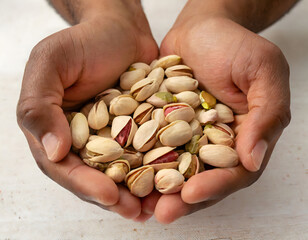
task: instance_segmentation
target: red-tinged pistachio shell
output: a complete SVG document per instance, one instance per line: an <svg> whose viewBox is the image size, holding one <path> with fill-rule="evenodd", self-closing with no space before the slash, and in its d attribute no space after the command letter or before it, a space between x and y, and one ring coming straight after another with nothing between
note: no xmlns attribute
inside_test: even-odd
<svg viewBox="0 0 308 240"><path fill-rule="evenodd" d="M234 133L232 129L227 125L222 123L217 123L213 125L207 124L204 129L204 134L206 134L208 138L211 143L225 145L231 147L235 146L234 145Z"/></svg>
<svg viewBox="0 0 308 240"><path fill-rule="evenodd" d="M125 180L126 175L130 170L130 166L128 161L123 159L119 159L110 163L104 173L108 176L116 183L120 183Z"/></svg>
<svg viewBox="0 0 308 240"><path fill-rule="evenodd" d="M154 120L150 120L141 125L137 131L136 132L133 140L133 144L134 148L138 151L143 152L147 151L153 147L156 142L156 134L159 128L159 124Z"/></svg>
<svg viewBox="0 0 308 240"><path fill-rule="evenodd" d="M88 116L90 111L94 105L94 104L95 103L91 102L89 103L82 107L83 108L79 111L83 114L84 114L87 119Z"/></svg>
<svg viewBox="0 0 308 240"><path fill-rule="evenodd" d="M230 167L234 167L238 165L239 159L237 152L232 148L228 146L223 145L219 145L209 144L202 147L201 148L199 152L199 156L200 158L203 162L212 166L226 168Z"/></svg>
<svg viewBox="0 0 308 240"><path fill-rule="evenodd" d="M151 118L151 114L154 108L154 106L148 103L143 103L139 105L135 111L133 117L134 121L138 124L141 125L147 121Z"/></svg>
<svg viewBox="0 0 308 240"><path fill-rule="evenodd" d="M131 171L126 175L125 181L127 186L132 194L138 197L144 197L151 193L154 187L154 170L152 167L148 166L145 166L138 168Z"/></svg>
<svg viewBox="0 0 308 240"><path fill-rule="evenodd" d="M154 120L158 122L160 128L164 127L168 125L168 123L165 119L164 110L160 108L157 109L156 109L152 112L151 116L152 120Z"/></svg>
<svg viewBox="0 0 308 240"><path fill-rule="evenodd" d="M218 113L217 122L226 123L230 123L234 121L234 115L232 110L227 106L223 104L220 103L215 105L215 109L217 112Z"/></svg>
<svg viewBox="0 0 308 240"><path fill-rule="evenodd" d="M72 145L77 149L82 149L85 145L86 144L89 137L89 130L87 118L81 113L77 113L73 118L71 121L70 125L72 140Z"/></svg>
<svg viewBox="0 0 308 240"><path fill-rule="evenodd" d="M123 73L120 78L120 87L124 90L130 90L133 85L137 82L145 78L146 74L146 71L143 69L137 69L133 70L130 70L126 72Z"/></svg>
<svg viewBox="0 0 308 240"><path fill-rule="evenodd" d="M184 152L186 153L181 154L178 159L179 163L178 169L181 174L183 174L184 177L188 179L199 172L199 161L196 155L192 155L192 154L188 152Z"/></svg>
<svg viewBox="0 0 308 240"><path fill-rule="evenodd" d="M112 114L118 116L129 115L133 113L139 105L139 103L130 95L120 95L112 100L110 103L110 114Z"/></svg>
<svg viewBox="0 0 308 240"><path fill-rule="evenodd" d="M191 68L185 65L177 65L170 67L165 70L165 74L167 77L184 76L193 77L192 70Z"/></svg>
<svg viewBox="0 0 308 240"><path fill-rule="evenodd" d="M154 180L155 182L155 188L160 192L164 194L170 194L179 192L182 188L185 180L182 174L178 171L174 169L163 169L158 171L156 175Z"/></svg>
<svg viewBox="0 0 308 240"><path fill-rule="evenodd" d="M200 94L200 98L202 107L208 110L214 107L215 107L216 103L216 98L214 96L207 92L203 91Z"/></svg>
<svg viewBox="0 0 308 240"><path fill-rule="evenodd" d="M176 149L172 147L161 147L159 148L153 149L147 152L144 156L143 161L143 165L146 165L156 163L164 163L176 161L177 158L179 154L172 150Z"/></svg>
<svg viewBox="0 0 308 240"><path fill-rule="evenodd" d="M168 122L172 122L178 120L182 120L188 122L189 122L195 117L195 113L192 107L189 105L185 103L172 103L174 104L169 104L164 106L163 108L165 116L165 120Z"/></svg>
<svg viewBox="0 0 308 240"><path fill-rule="evenodd" d="M188 142L192 137L192 130L189 124L186 122L182 120L176 120L165 127L159 130L156 137L160 140L163 145L173 147L180 146Z"/></svg>
<svg viewBox="0 0 308 240"><path fill-rule="evenodd" d="M122 146L127 147L130 145L137 130L137 126L134 121L130 116L119 116L114 118L111 129L111 134L112 138L116 140Z"/></svg>
<svg viewBox="0 0 308 240"><path fill-rule="evenodd" d="M108 107L110 106L110 102L116 97L120 96L122 93L118 89L114 89L110 88L112 89L108 89L102 92L95 97L95 101L98 101L102 99Z"/></svg>
<svg viewBox="0 0 308 240"><path fill-rule="evenodd" d="M174 95L179 103L185 103L189 104L192 108L195 108L199 106L201 102L198 94L194 92L190 91L185 91Z"/></svg>
<svg viewBox="0 0 308 240"><path fill-rule="evenodd" d="M175 98L171 93L167 92L156 92L158 93L154 93L150 98L149 97L146 101L156 107L162 107L166 105L167 104L177 102L176 96Z"/></svg>
<svg viewBox="0 0 308 240"><path fill-rule="evenodd" d="M217 120L218 116L217 111L214 109L207 110L199 108L198 108L195 113L195 118L199 121L201 125L211 124L215 122Z"/></svg>
<svg viewBox="0 0 308 240"><path fill-rule="evenodd" d="M148 64L140 62L136 62L138 63L134 63L129 67L128 71L132 71L136 69L143 69L146 73L146 75L148 75L152 69L151 68Z"/></svg>
<svg viewBox="0 0 308 240"><path fill-rule="evenodd" d="M129 148L124 149L124 152L121 158L127 160L129 163L132 169L135 168L140 167L142 165L143 159L143 154L139 152L138 152L134 149L131 147L127 147Z"/></svg>
<svg viewBox="0 0 308 240"><path fill-rule="evenodd" d="M179 93L185 91L194 91L198 86L198 81L195 79L185 76L177 76L179 77L174 77L168 78L165 80L165 84L168 90L174 93Z"/></svg>
<svg viewBox="0 0 308 240"><path fill-rule="evenodd" d="M177 55L169 55L164 57L163 57L156 61L153 65L153 69L157 68L158 67L162 67L164 69L168 68L172 66L177 65L181 62L181 57Z"/></svg>
<svg viewBox="0 0 308 240"><path fill-rule="evenodd" d="M103 128L97 131L97 135L103 137L108 138L112 138L111 135L111 127L106 126L106 127Z"/></svg>
<svg viewBox="0 0 308 240"><path fill-rule="evenodd" d="M88 116L88 122L89 126L93 129L98 130L105 127L108 123L109 119L109 115L107 107L103 100L99 100L101 101L96 102L91 109Z"/></svg>
<svg viewBox="0 0 308 240"><path fill-rule="evenodd" d="M200 135L200 137L203 133L203 130L200 123L197 119L194 119L189 123L191 128L192 128L193 136L196 135Z"/></svg>

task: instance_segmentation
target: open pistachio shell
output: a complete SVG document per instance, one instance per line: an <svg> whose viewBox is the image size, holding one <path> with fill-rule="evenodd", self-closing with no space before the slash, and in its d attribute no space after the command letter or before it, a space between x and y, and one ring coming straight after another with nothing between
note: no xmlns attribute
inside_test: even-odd
<svg viewBox="0 0 308 240"><path fill-rule="evenodd" d="M165 70L165 73L167 77L184 76L192 77L193 76L191 68L185 65L177 65L170 67Z"/></svg>
<svg viewBox="0 0 308 240"><path fill-rule="evenodd" d="M208 110L214 107L215 107L216 103L216 98L212 95L209 93L205 91L202 91L199 96L200 96L201 103L202 107Z"/></svg>
<svg viewBox="0 0 308 240"><path fill-rule="evenodd" d="M231 147L235 146L234 145L234 133L232 129L227 125L222 123L218 123L211 125L209 124L205 126L204 130L204 134L206 134L210 142L217 144L225 145Z"/></svg>
<svg viewBox="0 0 308 240"><path fill-rule="evenodd" d="M104 127L108 124L109 119L109 115L107 107L103 100L99 100L101 101L96 102L91 109L88 116L88 122L89 126L93 129L98 130Z"/></svg>
<svg viewBox="0 0 308 240"><path fill-rule="evenodd" d="M156 137L160 140L163 145L173 147L179 146L184 144L188 142L192 137L192 130L189 124L186 122L182 120L176 120L165 127L159 130Z"/></svg>
<svg viewBox="0 0 308 240"><path fill-rule="evenodd" d="M134 63L130 66L128 71L131 71L137 69L143 69L146 73L147 76L151 70L152 70L150 66L148 64L140 62L136 62L138 63Z"/></svg>
<svg viewBox="0 0 308 240"><path fill-rule="evenodd" d="M156 92L158 93L154 93L150 98L149 97L146 101L156 107L162 107L166 105L167 104L177 102L177 99L169 92Z"/></svg>
<svg viewBox="0 0 308 240"><path fill-rule="evenodd" d="M151 114L154 108L154 106L149 103L143 103L139 105L135 111L133 117L134 121L138 124L141 125L147 121L151 118Z"/></svg>
<svg viewBox="0 0 308 240"><path fill-rule="evenodd" d="M153 65L153 69L158 67L162 67L164 69L168 68L172 66L177 65L181 62L181 57L177 55L170 55L163 57L156 61Z"/></svg>
<svg viewBox="0 0 308 240"><path fill-rule="evenodd" d="M91 157L87 158L91 161L96 162L100 162L104 163L105 162L109 162L118 159L123 153L124 152L120 145L115 141L107 138L100 137L91 141L86 144L87 155Z"/></svg>
<svg viewBox="0 0 308 240"><path fill-rule="evenodd" d="M135 134L137 130L137 126L134 121L130 116L118 116L116 117L115 117L112 123L111 132L111 137L117 141L120 145L124 147L128 147L131 144Z"/></svg>
<svg viewBox="0 0 308 240"><path fill-rule="evenodd" d="M122 94L118 89L116 89L110 88L112 89L108 89L102 92L95 97L95 100L98 101L102 99L109 108L110 104L111 100L118 96Z"/></svg>
<svg viewBox="0 0 308 240"><path fill-rule="evenodd" d="M119 183L123 181L124 181L125 178L127 173L130 171L130 166L128 161L123 159L119 159L110 163L104 173L112 179L115 183Z"/></svg>
<svg viewBox="0 0 308 240"><path fill-rule="evenodd" d="M77 149L81 149L84 147L87 142L89 135L89 130L87 118L81 113L77 113L73 118L71 121L70 125L72 140L72 145Z"/></svg>
<svg viewBox="0 0 308 240"><path fill-rule="evenodd" d="M234 121L234 115L232 110L227 106L223 104L219 103L215 105L215 109L217 112L218 113L217 122L226 123L230 123Z"/></svg>
<svg viewBox="0 0 308 240"><path fill-rule="evenodd" d="M139 105L139 103L130 95L120 95L112 100L110 103L110 114L112 114L118 116L129 115L133 113Z"/></svg>
<svg viewBox="0 0 308 240"><path fill-rule="evenodd" d="M199 152L199 156L200 158L203 162L212 166L219 167L233 167L238 165L239 159L237 152L232 148L224 145L219 145L209 144L202 147Z"/></svg>
<svg viewBox="0 0 308 240"><path fill-rule="evenodd" d="M136 69L134 70L128 71L123 73L120 78L120 87L124 90L130 90L133 85L137 82L145 78L146 74L146 71L143 69Z"/></svg>
<svg viewBox="0 0 308 240"><path fill-rule="evenodd" d="M139 168L138 168L131 171L126 175L125 181L127 186L132 194L138 197L144 197L152 192L152 191L154 187L154 170L152 167L148 166L144 166Z"/></svg>
<svg viewBox="0 0 308 240"><path fill-rule="evenodd" d="M218 116L217 111L214 109L207 110L199 108L195 110L195 118L199 121L201 125L211 124L215 122L217 120Z"/></svg>
<svg viewBox="0 0 308 240"><path fill-rule="evenodd" d="M192 91L185 91L174 95L179 103L185 103L189 104L192 108L195 108L199 106L200 104L200 100L199 95Z"/></svg>
<svg viewBox="0 0 308 240"><path fill-rule="evenodd" d="M88 116L88 115L94 104L95 103L91 102L82 107L82 110L81 108L80 112L85 115L86 119Z"/></svg>
<svg viewBox="0 0 308 240"><path fill-rule="evenodd" d="M159 128L159 124L154 120L150 120L141 125L137 131L136 132L133 141L133 147L138 151L143 152L147 151L153 147L157 140L156 139L156 134Z"/></svg>
<svg viewBox="0 0 308 240"><path fill-rule="evenodd" d="M121 158L127 160L129 163L132 169L135 168L140 167L142 164L143 158L143 154L139 152L138 152L134 149L131 147L127 147L129 148L125 148L124 151L123 156L122 154Z"/></svg>
<svg viewBox="0 0 308 240"><path fill-rule="evenodd" d="M165 119L164 110L162 108L158 108L154 110L151 115L151 119L157 121L159 123L159 127L161 128L167 126L168 124L168 123Z"/></svg>
<svg viewBox="0 0 308 240"><path fill-rule="evenodd" d="M159 67L154 69L148 74L147 78L152 79L154 79L157 83L158 81L158 83L160 86L164 79L164 72L163 68Z"/></svg>
<svg viewBox="0 0 308 240"><path fill-rule="evenodd" d="M186 151L191 153L192 154L197 154L202 146L203 146L209 143L208 142L207 135L199 136L201 135L194 135L190 141L186 144L185 145L185 149Z"/></svg>
<svg viewBox="0 0 308 240"><path fill-rule="evenodd" d="M169 153L175 149L174 147L158 147L160 148L153 149L147 152L144 156L143 161L143 165L151 164L151 163L165 155Z"/></svg>
<svg viewBox="0 0 308 240"><path fill-rule="evenodd" d="M159 171L158 171L156 175L154 180L155 184L155 188L160 192L164 194L170 194L175 193L181 191L182 188L185 180L182 174L178 171L174 169L163 169Z"/></svg>
<svg viewBox="0 0 308 240"><path fill-rule="evenodd" d="M199 172L199 161L196 155L192 155L192 154L188 152L184 152L186 153L181 154L178 159L179 163L178 169L181 174L187 179L196 174Z"/></svg>
<svg viewBox="0 0 308 240"><path fill-rule="evenodd" d="M171 103L173 104L168 104L163 107L165 118L166 121L168 122L172 122L178 120L182 120L188 122L189 122L195 117L195 113L192 107L189 105L185 103Z"/></svg>
<svg viewBox="0 0 308 240"><path fill-rule="evenodd" d="M83 162L87 164L89 166L98 170L102 172L104 172L107 167L108 167L109 163L104 163L94 162L87 159L83 159Z"/></svg>
<svg viewBox="0 0 308 240"><path fill-rule="evenodd" d="M200 123L197 119L194 119L189 123L191 128L192 128L193 136L196 135L200 135L200 137L203 133L203 130Z"/></svg>
<svg viewBox="0 0 308 240"><path fill-rule="evenodd" d="M134 98L138 101L143 101L145 100L153 94L158 91L159 87L159 83L154 79L148 78L146 78L142 80L133 85L130 92Z"/></svg>
<svg viewBox="0 0 308 240"><path fill-rule="evenodd" d="M168 78L165 80L165 84L168 90L174 93L179 93L185 91L194 91L198 86L198 81L195 79L185 76L177 76L179 77L174 77Z"/></svg>

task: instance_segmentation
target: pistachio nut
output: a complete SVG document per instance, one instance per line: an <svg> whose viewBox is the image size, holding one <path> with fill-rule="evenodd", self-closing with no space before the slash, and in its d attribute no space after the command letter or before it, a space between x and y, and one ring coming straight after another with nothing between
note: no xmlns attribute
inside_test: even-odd
<svg viewBox="0 0 308 240"><path fill-rule="evenodd" d="M103 137L112 139L111 134L111 127L107 126L97 131L97 135Z"/></svg>
<svg viewBox="0 0 308 240"><path fill-rule="evenodd" d="M223 104L219 103L215 105L215 110L216 110L218 115L217 120L218 122L225 123L230 123L234 121L234 115L232 110L227 106Z"/></svg>
<svg viewBox="0 0 308 240"><path fill-rule="evenodd" d="M184 152L184 153L180 155L178 159L179 163L178 169L181 174L187 179L188 179L199 172L199 161L197 156L192 154L188 152Z"/></svg>
<svg viewBox="0 0 308 240"><path fill-rule="evenodd" d="M204 128L204 134L206 134L210 142L216 144L225 145L231 147L235 146L234 145L234 133L232 129L227 125L222 123L217 123L212 125L210 124L206 125Z"/></svg>
<svg viewBox="0 0 308 240"><path fill-rule="evenodd" d="M146 72L145 70L141 68L141 69L130 70L126 72L123 73L120 77L120 87L124 90L130 90L133 85L137 82L145 78L146 74ZM130 69L132 69L131 67Z"/></svg>
<svg viewBox="0 0 308 240"><path fill-rule="evenodd" d="M201 135L199 136L203 135L203 130L200 123L197 119L194 119L189 123L192 130L193 136L196 135Z"/></svg>
<svg viewBox="0 0 308 240"><path fill-rule="evenodd" d="M98 170L102 172L104 172L107 167L109 163L102 163L90 161L90 160L85 158L84 160L83 158L83 162L87 165Z"/></svg>
<svg viewBox="0 0 308 240"><path fill-rule="evenodd" d="M185 150L190 153L193 154L197 154L202 146L208 144L208 140L206 135L201 136L199 135L194 135L190 141L186 144L185 145Z"/></svg>
<svg viewBox="0 0 308 240"><path fill-rule="evenodd" d="M127 147L130 145L137 130L137 126L134 121L130 116L119 116L115 117L112 123L111 131L111 135L113 139L114 139L123 147Z"/></svg>
<svg viewBox="0 0 308 240"><path fill-rule="evenodd" d="M118 159L123 153L124 152L120 145L115 141L111 139L100 137L99 137L87 143L85 147L87 151L86 154L88 156L88 160L92 161L93 162L102 162L100 163L109 162Z"/></svg>
<svg viewBox="0 0 308 240"><path fill-rule="evenodd" d="M86 118L88 118L89 113L92 108L94 104L95 103L91 102L87 104L81 108L80 112L85 115Z"/></svg>
<svg viewBox="0 0 308 240"><path fill-rule="evenodd" d="M169 91L166 86L165 83L165 81L163 81L160 86L158 90L158 92L169 92Z"/></svg>
<svg viewBox="0 0 308 240"><path fill-rule="evenodd" d="M134 63L129 67L128 71L132 71L138 69L143 69L146 73L147 76L152 69L148 64L140 62L136 62L138 63Z"/></svg>
<svg viewBox="0 0 308 240"><path fill-rule="evenodd" d="M153 69L157 68L158 67L162 67L164 69L168 68L175 65L178 65L181 61L182 60L180 56L176 55L169 55L164 57L163 57L156 61L154 65L153 63Z"/></svg>
<svg viewBox="0 0 308 240"><path fill-rule="evenodd" d="M162 108L158 108L153 111L151 115L151 119L157 121L159 123L159 127L161 128L166 126L167 124L168 126L168 122L165 119L164 110Z"/></svg>
<svg viewBox="0 0 308 240"><path fill-rule="evenodd" d="M158 93L154 93L150 98L149 97L146 101L156 107L162 107L167 104L177 102L177 98L174 96L169 92L156 92Z"/></svg>
<svg viewBox="0 0 308 240"><path fill-rule="evenodd" d="M147 151L153 147L156 142L156 135L158 131L159 127L159 124L154 120L149 120L140 126L138 130L136 132L133 141L133 147L138 151L143 152Z"/></svg>
<svg viewBox="0 0 308 240"><path fill-rule="evenodd" d="M170 194L179 192L182 188L185 180L183 175L178 171L174 169L161 169L163 170L159 170L155 176L154 180L155 184L155 188L160 192L164 194Z"/></svg>
<svg viewBox="0 0 308 240"><path fill-rule="evenodd" d="M87 142L89 135L89 130L87 118L81 113L77 113L73 118L71 121L70 126L71 133L72 139L72 145L77 149L82 149L85 145Z"/></svg>
<svg viewBox="0 0 308 240"><path fill-rule="evenodd" d="M98 130L105 127L108 123L109 119L109 115L107 107L103 100L102 99L100 100L94 104L89 113L88 118L88 122L89 126L93 129Z"/></svg>
<svg viewBox="0 0 308 240"><path fill-rule="evenodd" d="M152 78L146 78L142 80L133 85L130 92L134 98L138 101L143 101L145 100L153 94L158 91L159 87L159 82Z"/></svg>
<svg viewBox="0 0 308 240"><path fill-rule="evenodd" d="M123 159L119 159L110 163L104 173L108 176L116 183L120 183L125 180L126 175L130 170L130 166L128 161Z"/></svg>
<svg viewBox="0 0 308 240"><path fill-rule="evenodd" d="M136 123L140 125L141 125L147 121L151 118L151 114L154 108L154 106L149 103L143 103L138 106L133 115L133 118Z"/></svg>
<svg viewBox="0 0 308 240"><path fill-rule="evenodd" d="M195 108L199 106L201 102L199 96L199 95L192 91L185 91L174 95L179 103L185 103L189 104L192 108Z"/></svg>
<svg viewBox="0 0 308 240"><path fill-rule="evenodd" d="M109 108L111 100L118 96L119 96L123 93L117 89L110 88L112 89L108 89L102 92L95 97L95 101L99 101L101 98L105 103Z"/></svg>
<svg viewBox="0 0 308 240"><path fill-rule="evenodd" d="M192 70L191 68L185 65L177 65L170 67L165 70L165 74L167 77L184 76L193 77Z"/></svg>
<svg viewBox="0 0 308 240"><path fill-rule="evenodd" d="M239 159L237 152L232 148L228 146L223 145L219 145L209 144L202 147L201 148L199 152L199 156L200 158L203 162L212 166L219 167L233 167L238 165Z"/></svg>
<svg viewBox="0 0 308 240"><path fill-rule="evenodd" d="M198 81L195 79L185 76L179 76L175 77L172 77L168 78L165 80L165 84L168 90L174 93L179 93L185 91L194 91L198 86Z"/></svg>
<svg viewBox="0 0 308 240"><path fill-rule="evenodd" d="M123 156L122 154L121 158L127 160L132 168L136 168L141 166L143 161L143 154L139 152L138 152L134 149L131 147L127 147L129 148L125 148L124 151Z"/></svg>
<svg viewBox="0 0 308 240"><path fill-rule="evenodd" d="M154 79L159 83L160 86L162 82L163 82L164 78L164 70L160 67L154 69L148 74L147 78Z"/></svg>
<svg viewBox="0 0 308 240"><path fill-rule="evenodd" d="M139 103L130 95L122 95L115 97L110 103L110 114L117 115L115 116L129 115L133 113L139 105Z"/></svg>
<svg viewBox="0 0 308 240"><path fill-rule="evenodd" d="M188 142L192 137L192 130L190 126L186 121L180 120L176 120L158 131L156 138L160 140L163 145L173 147L179 146L184 144Z"/></svg>
<svg viewBox="0 0 308 240"><path fill-rule="evenodd" d="M147 152L144 156L143 161L143 165L148 165L153 167L156 173L158 170L163 169L171 168L176 169L178 165L177 159L179 155L176 151L173 150L176 148L168 147L160 147L151 150Z"/></svg>
<svg viewBox="0 0 308 240"><path fill-rule="evenodd" d="M205 91L202 91L199 96L200 96L201 103L202 107L208 110L214 107L215 107L216 103L216 98L212 95L209 93Z"/></svg>
<svg viewBox="0 0 308 240"><path fill-rule="evenodd" d="M189 104L183 103L174 103L166 105L163 107L165 118L165 120L168 122L172 122L178 120L182 120L188 122L189 122L195 117L195 113L193 109Z"/></svg>
<svg viewBox="0 0 308 240"><path fill-rule="evenodd" d="M133 170L129 172L126 176L125 181L127 186L132 194L138 197L144 197L152 192L152 191L154 187L154 170L152 167L148 166L143 166L141 167Z"/></svg>
<svg viewBox="0 0 308 240"><path fill-rule="evenodd" d="M207 110L199 108L195 110L195 118L199 121L201 125L211 124L215 122L217 120L218 116L218 114L216 110L214 109Z"/></svg>

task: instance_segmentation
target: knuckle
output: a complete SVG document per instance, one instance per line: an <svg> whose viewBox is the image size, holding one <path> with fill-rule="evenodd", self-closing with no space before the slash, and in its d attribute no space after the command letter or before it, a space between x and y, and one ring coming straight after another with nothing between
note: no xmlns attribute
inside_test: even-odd
<svg viewBox="0 0 308 240"><path fill-rule="evenodd" d="M32 97L27 97L19 100L17 107L17 121L20 127L24 127L28 128L30 124L31 125L34 124L39 115L39 111L37 105L37 101Z"/></svg>

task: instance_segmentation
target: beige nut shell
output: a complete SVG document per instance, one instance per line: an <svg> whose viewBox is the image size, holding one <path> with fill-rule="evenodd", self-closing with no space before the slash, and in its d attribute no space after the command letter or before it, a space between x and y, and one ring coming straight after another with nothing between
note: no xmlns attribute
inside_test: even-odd
<svg viewBox="0 0 308 240"><path fill-rule="evenodd" d="M189 104L183 103L171 103L173 104L168 104L163 107L164 112L167 108L172 107L181 107L178 109L176 109L169 113L165 116L165 120L168 122L172 122L178 120L182 120L188 122L189 122L195 117L195 113L193 109Z"/></svg>
<svg viewBox="0 0 308 240"><path fill-rule="evenodd" d="M150 120L141 125L137 131L136 132L133 141L133 146L137 151L144 152L149 150L155 145L156 141L156 134L159 128L159 124L154 120Z"/></svg>

